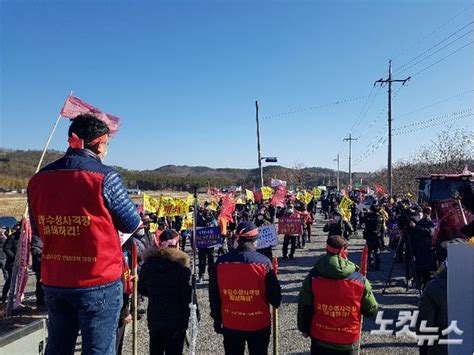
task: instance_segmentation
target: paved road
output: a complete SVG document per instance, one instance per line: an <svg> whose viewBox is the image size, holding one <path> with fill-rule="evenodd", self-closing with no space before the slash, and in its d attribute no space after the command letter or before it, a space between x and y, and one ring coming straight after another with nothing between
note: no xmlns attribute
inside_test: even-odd
<svg viewBox="0 0 474 355"><path fill-rule="evenodd" d="M325 243L326 237L322 230L324 221L318 216L314 225L312 242L306 245L306 249L297 249L296 259L279 263L279 279L282 286L283 300L280 309L280 354L304 354L309 352L309 341L301 336L296 325L297 301L298 293L304 278L320 255L325 253ZM382 296L381 291L387 278L388 271L392 261L392 251L383 251L382 256L382 262L381 271L369 273L368 277L372 284L375 295L380 305L380 309L384 311L384 319L392 319L396 322L399 310L414 310L418 302L418 294L414 291L405 292L401 276L403 272L403 265L395 264L394 274L395 278L394 287L388 289L386 294ZM380 328L373 320L364 319L361 354L418 354L417 349L413 340L405 336L399 337L392 335L376 335L370 334L370 330ZM214 332L209 312L208 296L207 289L208 285L207 280L198 286L198 297L201 313L197 349L199 354L223 354L222 336ZM359 265L360 255L365 242L360 236L351 240L349 249L350 253L349 258ZM148 352L148 335L145 317L139 323L139 354L144 354ZM127 327L124 353L131 354L131 327ZM274 255L281 256L281 244L275 248Z"/></svg>

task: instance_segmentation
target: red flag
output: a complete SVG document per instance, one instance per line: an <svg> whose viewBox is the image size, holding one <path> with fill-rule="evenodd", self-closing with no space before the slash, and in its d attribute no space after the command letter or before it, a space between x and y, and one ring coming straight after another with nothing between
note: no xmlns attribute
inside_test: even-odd
<svg viewBox="0 0 474 355"><path fill-rule="evenodd" d="M132 245L132 251L131 255L132 263L131 262L132 270L134 270L137 266L138 262L137 257L138 259L138 250L137 246L135 242L133 242Z"/></svg>
<svg viewBox="0 0 474 355"><path fill-rule="evenodd" d="M23 217L21 224L21 230L20 245L19 256L16 257L15 264L19 263L14 267L18 267L16 276L15 285L12 285L13 297L13 309L17 309L24 297L24 291L25 291L28 279L28 270L30 251L30 246L32 237L32 233L30 221L28 217Z"/></svg>
<svg viewBox="0 0 474 355"><path fill-rule="evenodd" d="M235 198L233 193L231 193L224 196L221 210L218 219L222 219L227 220L230 222L233 222L232 214L234 213L235 209Z"/></svg>
<svg viewBox="0 0 474 355"><path fill-rule="evenodd" d="M118 132L121 121L121 119L113 115L105 113L93 106L73 96L69 96L64 105L61 111L61 116L72 119L81 114L92 114L107 124L110 130L110 135L113 136Z"/></svg>
<svg viewBox="0 0 474 355"><path fill-rule="evenodd" d="M271 205L275 206L276 207L285 207L285 197L287 193L287 189L286 186L283 186L281 185L276 187L276 190L271 200Z"/></svg>
<svg viewBox="0 0 474 355"><path fill-rule="evenodd" d="M260 203L262 201L263 197L262 192L258 191L254 191L253 194L254 195L255 203Z"/></svg>
<svg viewBox="0 0 474 355"><path fill-rule="evenodd" d="M378 194L383 194L385 193L385 189L384 186L377 184L375 184L375 192Z"/></svg>
<svg viewBox="0 0 474 355"><path fill-rule="evenodd" d="M361 254L360 271L363 276L365 276L367 275L368 263L368 245L366 244Z"/></svg>

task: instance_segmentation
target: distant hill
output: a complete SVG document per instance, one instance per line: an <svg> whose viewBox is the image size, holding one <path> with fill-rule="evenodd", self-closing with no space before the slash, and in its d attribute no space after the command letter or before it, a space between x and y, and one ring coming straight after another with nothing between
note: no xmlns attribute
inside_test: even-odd
<svg viewBox="0 0 474 355"><path fill-rule="evenodd" d="M258 169L211 168L203 166L167 165L151 170L129 170L122 167L115 167L122 175L125 184L130 188L138 188L148 190L172 189L177 190L189 190L196 185L203 188L210 186L223 187L234 185L252 188L259 185L259 174ZM0 149L0 189L18 189L25 188L29 179L34 172L41 153L41 151ZM265 184L269 184L271 177L287 181L292 185L309 188L318 185L336 185L336 172L330 169L318 167L314 167L298 169L275 165L264 167ZM65 153L57 151L48 151L45 158L45 165L61 157ZM369 174L363 173L353 173L354 181L365 177ZM340 172L341 184L348 182L348 174Z"/></svg>

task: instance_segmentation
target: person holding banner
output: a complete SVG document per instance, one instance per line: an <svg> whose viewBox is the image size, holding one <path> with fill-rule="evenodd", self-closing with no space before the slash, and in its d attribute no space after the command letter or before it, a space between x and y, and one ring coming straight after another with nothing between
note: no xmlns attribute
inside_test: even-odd
<svg viewBox="0 0 474 355"><path fill-rule="evenodd" d="M374 317L378 310L378 304L372 292L370 283L359 271L359 267L347 259L348 240L340 236L334 235L327 238L326 250L327 254L318 259L315 265L304 281L299 295L297 324L304 337L311 337L311 354L356 355L360 338L361 314L368 317Z"/></svg>
<svg viewBox="0 0 474 355"><path fill-rule="evenodd" d="M216 272L211 277L209 285L209 297L211 313L214 323L214 329L219 334L223 334L225 354L230 355L243 355L247 344L250 355L259 355L268 353L271 330L271 321L270 304L277 309L281 302L281 288L273 269L272 262L265 256L256 251L256 246L259 233L257 227L251 222L243 222L238 225L236 232L238 247L226 254L219 257L216 264Z"/></svg>
<svg viewBox="0 0 474 355"><path fill-rule="evenodd" d="M43 243L43 253L41 265L41 275L48 312L48 341L45 354L73 354L79 329L82 337L82 352L89 354L114 354L117 325L123 300L122 283L123 256L120 239L117 230L124 233L133 233L141 223L137 209L130 199L119 175L114 169L103 164L108 149L109 127L95 116L88 114L82 114L73 119L68 131L70 147L62 158L48 165L32 177L28 185L28 196L32 232L39 235Z"/></svg>
<svg viewBox="0 0 474 355"><path fill-rule="evenodd" d="M291 247L289 255L289 259L294 259L294 255L295 253L297 240L298 236L301 236L302 232L302 228L299 228L299 232L294 234L285 234L282 249L282 259L287 261L288 257L288 247L291 243ZM295 210L293 205L289 204L283 216L284 217L292 219L302 219L300 214Z"/></svg>
<svg viewBox="0 0 474 355"><path fill-rule="evenodd" d="M182 354L183 350L185 337L190 315L191 294L192 290L190 282L191 277L190 260L189 256L179 249L179 235L176 231L168 229L159 235L159 246L155 246L147 250L145 254L145 262L140 270L138 285L138 292L148 298L147 318L150 340L150 354L155 355L169 354L174 355Z"/></svg>

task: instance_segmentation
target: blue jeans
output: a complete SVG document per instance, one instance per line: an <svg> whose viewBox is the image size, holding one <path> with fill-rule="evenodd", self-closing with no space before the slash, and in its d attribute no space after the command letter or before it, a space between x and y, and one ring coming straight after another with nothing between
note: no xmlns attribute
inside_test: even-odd
<svg viewBox="0 0 474 355"><path fill-rule="evenodd" d="M114 282L104 285L86 288L61 288L44 286L46 304L48 309L48 340L45 355L74 354L79 328L82 336L82 354L96 354L111 355L115 354L116 333L120 312L123 302L123 294L122 283L120 279Z"/></svg>

